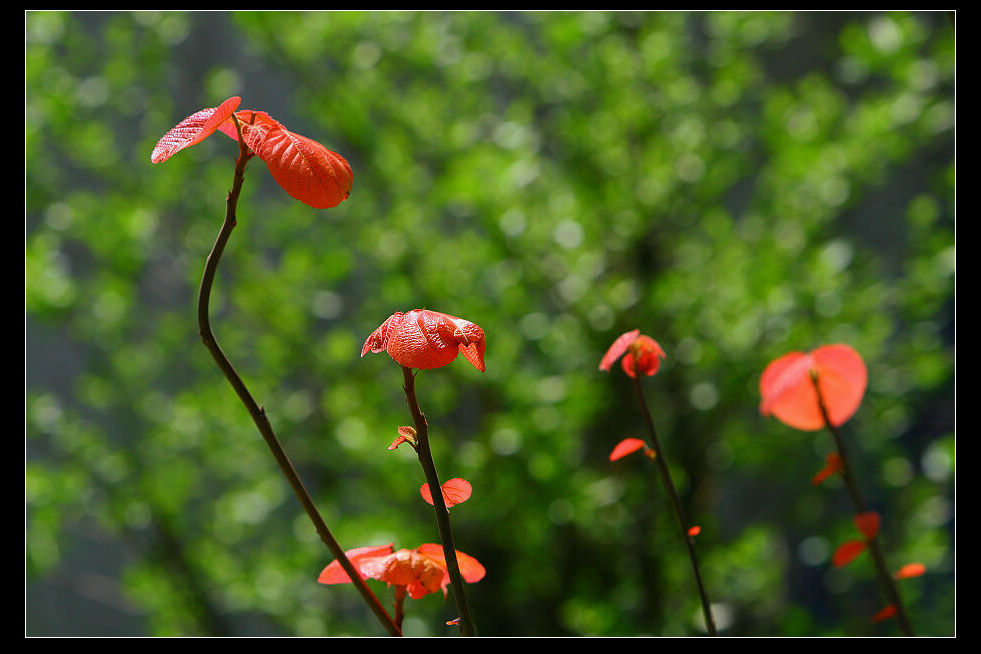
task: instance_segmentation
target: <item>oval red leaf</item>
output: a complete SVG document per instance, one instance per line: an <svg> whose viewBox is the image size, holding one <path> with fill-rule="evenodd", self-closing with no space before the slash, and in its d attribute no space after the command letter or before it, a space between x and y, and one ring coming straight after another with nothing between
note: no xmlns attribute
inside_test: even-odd
<svg viewBox="0 0 981 654"><path fill-rule="evenodd" d="M893 576L897 580L916 577L925 573L926 569L925 565L921 563L909 563L901 567L900 570L896 571Z"/></svg>
<svg viewBox="0 0 981 654"><path fill-rule="evenodd" d="M288 130L277 123L252 130L251 138L243 131L243 136L249 146L267 165L276 182L291 196L315 208L333 208L349 196L353 180L353 173L349 164L342 156L329 150L318 142Z"/></svg>
<svg viewBox="0 0 981 654"><path fill-rule="evenodd" d="M833 556L832 562L835 567L842 567L846 565L856 558L862 552L866 549L866 541L853 540L845 543L838 547Z"/></svg>
<svg viewBox="0 0 981 654"><path fill-rule="evenodd" d="M646 446L645 442L643 440L636 438L626 438L616 445L609 456L609 461L615 461L636 451Z"/></svg>

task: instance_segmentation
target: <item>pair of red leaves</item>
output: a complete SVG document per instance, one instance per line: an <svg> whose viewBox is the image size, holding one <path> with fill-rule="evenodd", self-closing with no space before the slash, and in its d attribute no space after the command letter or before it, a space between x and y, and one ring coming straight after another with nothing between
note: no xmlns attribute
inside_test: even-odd
<svg viewBox="0 0 981 654"><path fill-rule="evenodd" d="M808 431L820 429L825 426L814 381L816 379L822 401L832 426L840 426L856 412L862 401L867 384L867 369L860 355L848 345L836 344L820 347L809 353L791 352L772 361L763 372L759 384L761 399L760 410L763 416L773 415L792 428Z"/></svg>
<svg viewBox="0 0 981 654"><path fill-rule="evenodd" d="M236 95L224 101L219 107L203 109L186 118L161 138L151 154L151 163L161 163L180 151L201 142L217 130L238 141L237 121L241 130L242 139L251 151L265 162L277 183L291 196L315 208L333 208L349 196L354 176L349 164L342 156L329 150L316 141L290 131L263 111L244 110L235 112L242 99Z"/></svg>

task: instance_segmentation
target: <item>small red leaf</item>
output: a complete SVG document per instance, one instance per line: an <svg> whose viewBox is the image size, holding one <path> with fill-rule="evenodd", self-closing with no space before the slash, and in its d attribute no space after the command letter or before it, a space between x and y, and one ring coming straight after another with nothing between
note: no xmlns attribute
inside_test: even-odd
<svg viewBox="0 0 981 654"><path fill-rule="evenodd" d="M861 533L865 536L866 540L871 540L875 538L879 529L881 521L880 517L875 511L867 511L855 516L854 521L856 526Z"/></svg>
<svg viewBox="0 0 981 654"><path fill-rule="evenodd" d="M837 453L833 452L827 456L825 467L812 478L812 485L818 485L834 474L842 471L843 467L840 457Z"/></svg>
<svg viewBox="0 0 981 654"><path fill-rule="evenodd" d="M897 580L916 577L925 573L926 569L925 565L921 563L909 563L901 567L900 570L896 571L893 576Z"/></svg>
<svg viewBox="0 0 981 654"><path fill-rule="evenodd" d="M832 562L835 567L842 567L848 564L862 552L865 550L867 545L865 541L854 540L848 541L838 547L833 556Z"/></svg>
<svg viewBox="0 0 981 654"><path fill-rule="evenodd" d="M890 604L881 610L877 613L871 618L871 622L875 623L883 621L892 617L896 614L896 605Z"/></svg>
<svg viewBox="0 0 981 654"><path fill-rule="evenodd" d="M695 526L690 527L687 532L690 537L694 537L700 534L701 529L700 526L695 525Z"/></svg>
<svg viewBox="0 0 981 654"><path fill-rule="evenodd" d="M442 485L442 492L445 504L447 508L464 502L472 496L472 487L470 483L461 478L454 478L449 480ZM431 505L434 504L428 483L420 486L420 492L424 500Z"/></svg>
<svg viewBox="0 0 981 654"><path fill-rule="evenodd" d="M414 448L416 443L416 430L410 426L398 426L398 432L399 436L395 439L388 449L393 451L395 449L404 442L409 442Z"/></svg>
<svg viewBox="0 0 981 654"><path fill-rule="evenodd" d="M647 446L643 440L636 438L626 438L616 445L609 456L609 461L615 461Z"/></svg>

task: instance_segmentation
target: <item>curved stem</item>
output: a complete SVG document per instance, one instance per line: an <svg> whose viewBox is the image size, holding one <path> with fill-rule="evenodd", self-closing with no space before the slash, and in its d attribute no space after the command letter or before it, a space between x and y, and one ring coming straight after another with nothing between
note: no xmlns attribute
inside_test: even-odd
<svg viewBox="0 0 981 654"><path fill-rule="evenodd" d="M432 498L441 542L451 582L451 587L460 619L460 628L463 636L475 636L476 632L465 592L462 576L460 572L447 508L443 497L442 490L432 456L428 438L428 422L419 407L415 392L414 381L414 374L411 368L402 366L405 393L416 430L416 452L425 474Z"/></svg>
<svg viewBox="0 0 981 654"><path fill-rule="evenodd" d="M709 600L703 584L695 552L693 539L688 532L690 526L687 521L661 447L659 443L653 421L642 390L639 373L632 378L640 405L647 425L651 440L651 447L654 451L654 460L670 499L681 530L682 539L687 548L701 602L706 625L709 635L716 636L717 634Z"/></svg>
<svg viewBox="0 0 981 654"><path fill-rule="evenodd" d="M392 620L346 556L343 550L332 535L273 430L263 407L259 406L217 342L210 325L209 312L210 296L218 264L232 230L236 224L236 207L244 179L244 168L253 155L242 140L239 124L236 119L235 124L239 131L240 154L236 162L233 185L226 199L226 211L223 224L207 260L198 296L197 314L200 334L204 344L252 417L282 471L314 525L321 539L342 566L366 602L391 636L402 636L401 631Z"/></svg>
<svg viewBox="0 0 981 654"><path fill-rule="evenodd" d="M815 374L811 373L811 380L817 394L819 408L826 426L833 437L842 467L841 473L850 497L857 513L866 512L867 506L852 470L843 439L838 429L832 424ZM895 606L898 625L905 636L915 636L894 579L890 573L877 535L867 541L877 572L883 590L889 602Z"/></svg>

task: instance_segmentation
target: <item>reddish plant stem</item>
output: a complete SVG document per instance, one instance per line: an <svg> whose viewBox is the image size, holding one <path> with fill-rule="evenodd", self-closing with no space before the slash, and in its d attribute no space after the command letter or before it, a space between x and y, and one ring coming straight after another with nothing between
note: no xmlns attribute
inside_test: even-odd
<svg viewBox="0 0 981 654"><path fill-rule="evenodd" d="M250 392L217 342L210 325L209 312L210 296L218 264L232 230L236 224L236 209L244 178L245 166L254 155L242 141L240 124L233 116L239 135L240 152L236 164L232 188L227 197L225 219L211 252L208 257L199 292L197 312L200 335L206 347L252 417L283 473L315 527L321 539L339 562L371 609L391 636L402 636L401 631L389 616L345 554L343 550L331 533L272 428L264 409L257 404Z"/></svg>
<svg viewBox="0 0 981 654"><path fill-rule="evenodd" d="M845 482L847 490L857 513L864 513L867 509L867 505L859 487L848 457L843 439L839 431L832 423L819 386L816 374L812 373L810 377L817 394L819 408L826 426L833 437L841 464L841 474ZM877 535L867 541L883 591L889 602L896 607L896 617L900 629L905 636L915 636L894 579L890 573Z"/></svg>
<svg viewBox="0 0 981 654"><path fill-rule="evenodd" d="M459 616L461 633L465 636L475 636L476 632L466 595L462 576L459 569L448 511L443 496L441 486L432 456L428 436L428 424L424 415L419 408L414 385L414 373L411 368L402 366L405 393L416 430L416 443L415 448L426 477L431 494L440 538L451 582L451 588Z"/></svg>
<svg viewBox="0 0 981 654"><path fill-rule="evenodd" d="M694 540L688 533L690 526L686 518L661 447L659 443L654 424L644 396L639 372L632 377L637 396L646 422L651 440L651 447L655 454L653 458L669 496L680 527L682 539L685 543L692 567L702 606L704 618L709 635L716 636L717 634L709 600L702 581L694 546Z"/></svg>

